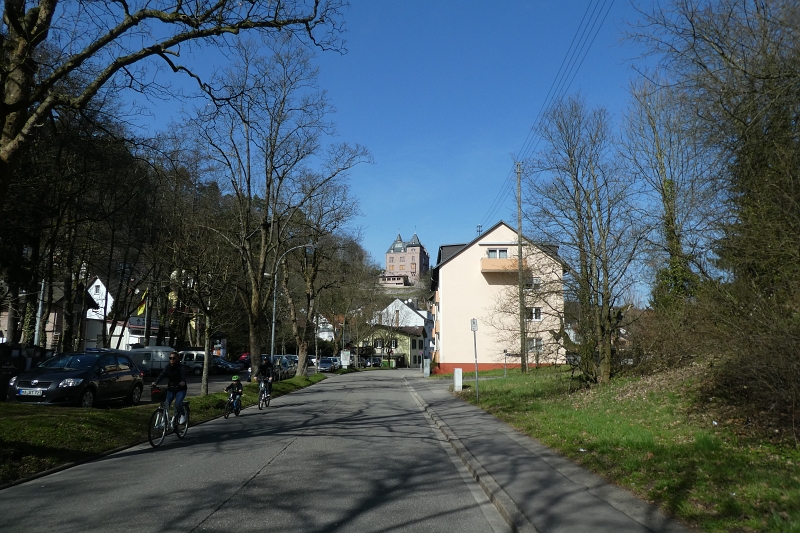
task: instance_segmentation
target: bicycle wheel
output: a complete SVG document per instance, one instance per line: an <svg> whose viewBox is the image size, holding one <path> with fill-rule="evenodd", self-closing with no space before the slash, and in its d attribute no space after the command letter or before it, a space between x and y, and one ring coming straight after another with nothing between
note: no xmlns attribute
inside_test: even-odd
<svg viewBox="0 0 800 533"><path fill-rule="evenodd" d="M241 407L240 409L240 405L237 401L234 407L234 413L236 417L238 417L240 413Z"/></svg>
<svg viewBox="0 0 800 533"><path fill-rule="evenodd" d="M183 424L177 424L176 434L178 438L184 438L188 430L190 417L190 409L188 404L183 406L184 411L185 421Z"/></svg>
<svg viewBox="0 0 800 533"><path fill-rule="evenodd" d="M268 407L270 403L270 399L271 399L270 395L265 392L265 407Z"/></svg>
<svg viewBox="0 0 800 533"><path fill-rule="evenodd" d="M152 414L148 430L149 441L153 447L157 447L162 444L166 435L167 427L167 423L165 413L162 408L159 408Z"/></svg>
<svg viewBox="0 0 800 533"><path fill-rule="evenodd" d="M265 393L262 389L259 396L258 409L261 410L264 408L265 402Z"/></svg>
<svg viewBox="0 0 800 533"><path fill-rule="evenodd" d="M223 415L226 420L228 418L231 411L231 405L230 401L226 404Z"/></svg>

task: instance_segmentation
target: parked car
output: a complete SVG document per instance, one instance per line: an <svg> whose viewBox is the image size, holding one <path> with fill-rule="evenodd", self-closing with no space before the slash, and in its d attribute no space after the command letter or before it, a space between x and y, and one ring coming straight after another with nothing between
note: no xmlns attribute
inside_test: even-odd
<svg viewBox="0 0 800 533"><path fill-rule="evenodd" d="M42 362L38 366L25 371L12 378L8 383L7 396L9 400L28 403L73 405L90 407L96 403L115 400L124 400L131 405L137 405L141 399L143 387L143 372L138 368L129 355L122 351L102 349L98 350L70 353L63 353Z"/></svg>
<svg viewBox="0 0 800 533"><path fill-rule="evenodd" d="M335 370L335 363L332 358L328 357L322 357L319 363L319 372L331 372Z"/></svg>
<svg viewBox="0 0 800 533"><path fill-rule="evenodd" d="M296 355L284 355L288 361L290 365L288 374L288 378L296 376L298 371L299 363L299 357Z"/></svg>
<svg viewBox="0 0 800 533"><path fill-rule="evenodd" d="M221 374L232 374L241 370L240 365L232 363L223 359L222 357L216 356L211 360L211 366L210 371L214 373Z"/></svg>
<svg viewBox="0 0 800 533"><path fill-rule="evenodd" d="M198 376L202 374L205 361L205 352L196 350L186 350L179 352L181 363L185 367L187 372Z"/></svg>
<svg viewBox="0 0 800 533"><path fill-rule="evenodd" d="M281 355L272 355L273 368L276 376L276 380L278 381L290 378L290 364L288 360L285 356Z"/></svg>
<svg viewBox="0 0 800 533"><path fill-rule="evenodd" d="M336 370L341 369L343 365L342 366L341 358L339 357L331 357L331 358L333 361L335 366L334 370Z"/></svg>
<svg viewBox="0 0 800 533"><path fill-rule="evenodd" d="M308 357L309 365L311 365L316 366L317 362L317 356L314 354L308 354L307 357Z"/></svg>
<svg viewBox="0 0 800 533"><path fill-rule="evenodd" d="M375 367L381 367L382 365L382 359L379 357L373 357L368 360L368 366Z"/></svg>

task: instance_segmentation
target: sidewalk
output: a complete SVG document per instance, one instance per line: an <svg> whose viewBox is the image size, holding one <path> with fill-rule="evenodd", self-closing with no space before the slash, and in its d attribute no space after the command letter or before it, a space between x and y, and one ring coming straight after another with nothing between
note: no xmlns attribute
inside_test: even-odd
<svg viewBox="0 0 800 533"><path fill-rule="evenodd" d="M665 516L653 506L640 500L624 490L609 484L480 409L455 397L448 391L451 381L407 377L407 382L426 412L445 436L458 455L514 531L548 533L647 533L688 533L688 529Z"/></svg>

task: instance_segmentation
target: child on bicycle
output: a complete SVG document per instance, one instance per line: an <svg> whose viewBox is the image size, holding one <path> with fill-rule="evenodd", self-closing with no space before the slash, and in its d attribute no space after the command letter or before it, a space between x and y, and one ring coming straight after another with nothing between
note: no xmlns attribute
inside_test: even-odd
<svg viewBox="0 0 800 533"><path fill-rule="evenodd" d="M243 386L237 374L232 377L232 383L225 388L225 392L234 392L234 401L236 405L241 406L241 397L243 393Z"/></svg>

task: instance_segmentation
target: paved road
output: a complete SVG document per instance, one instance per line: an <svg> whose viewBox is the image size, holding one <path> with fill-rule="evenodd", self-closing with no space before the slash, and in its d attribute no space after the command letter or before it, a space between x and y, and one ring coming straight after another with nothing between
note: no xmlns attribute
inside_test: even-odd
<svg viewBox="0 0 800 533"><path fill-rule="evenodd" d="M375 371L332 377L316 385L274 400L268 410L246 409L239 418L220 419L192 428L183 442L170 435L159 450L143 445L36 480L0 491L0 531L33 532L135 531L314 532L436 531L505 532L510 530L428 418L403 378L404 371Z"/></svg>

